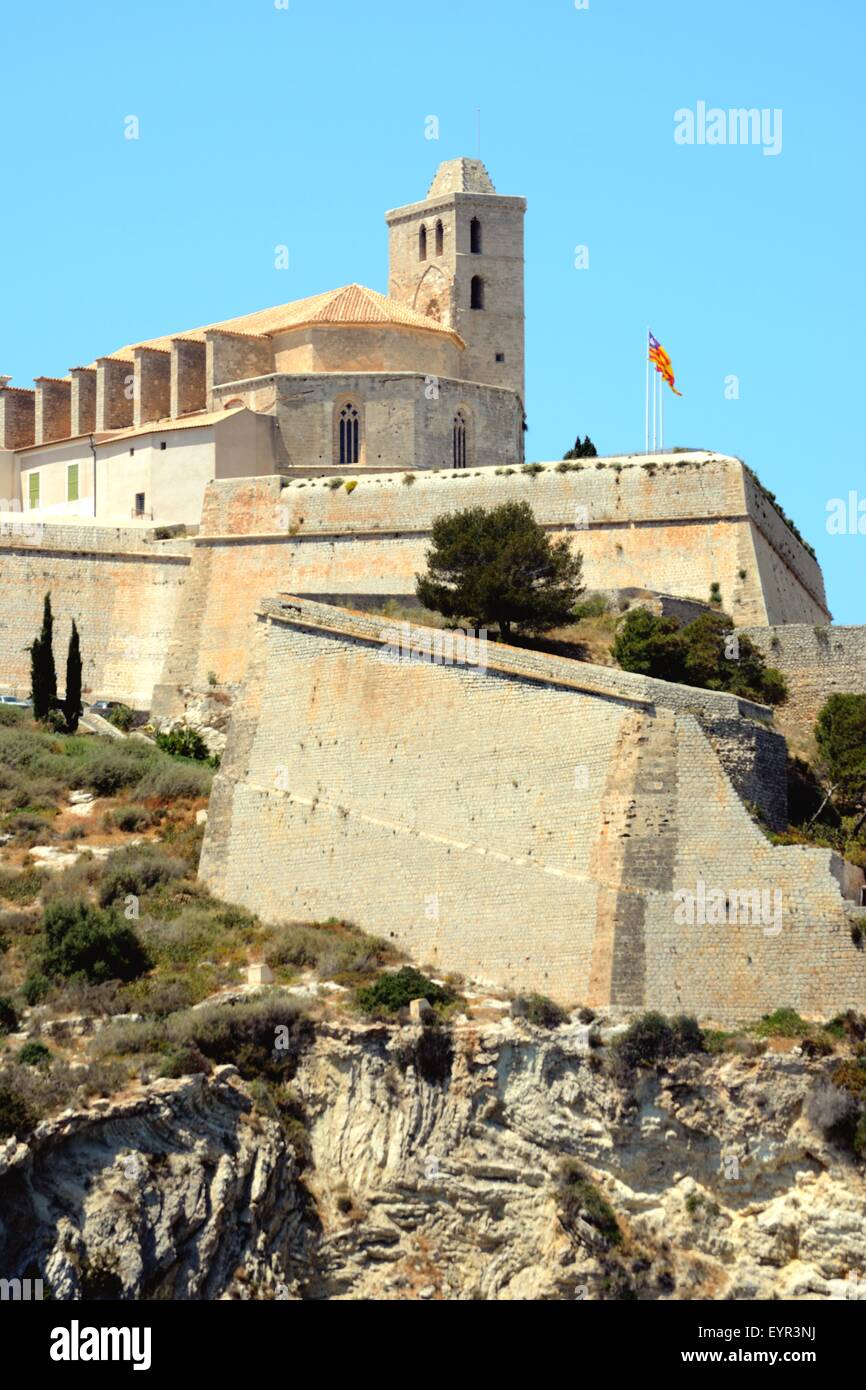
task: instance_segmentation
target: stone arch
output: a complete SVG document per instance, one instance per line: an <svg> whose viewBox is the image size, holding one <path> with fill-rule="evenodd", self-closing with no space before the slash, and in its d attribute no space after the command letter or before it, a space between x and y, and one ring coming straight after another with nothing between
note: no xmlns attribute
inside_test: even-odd
<svg viewBox="0 0 866 1390"><path fill-rule="evenodd" d="M333 463L335 467L363 467L366 441L365 436L365 424L363 402L356 393L342 395L335 400L333 407L332 448Z"/></svg>
<svg viewBox="0 0 866 1390"><path fill-rule="evenodd" d="M412 307L421 313L437 319L440 323L445 321L445 307L449 301L449 281L440 268L431 264L421 278L416 289ZM431 312L431 306L435 306L436 312Z"/></svg>
<svg viewBox="0 0 866 1390"><path fill-rule="evenodd" d="M461 400L454 409L451 428L451 440L450 467L454 469L464 469L474 466L474 427L472 411L466 403Z"/></svg>

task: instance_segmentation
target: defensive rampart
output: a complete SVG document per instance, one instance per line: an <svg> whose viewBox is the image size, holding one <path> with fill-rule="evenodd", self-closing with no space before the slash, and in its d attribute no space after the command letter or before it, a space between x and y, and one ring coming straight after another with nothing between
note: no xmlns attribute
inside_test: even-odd
<svg viewBox="0 0 866 1390"><path fill-rule="evenodd" d="M281 591L310 595L397 595L413 593L416 573L423 570L435 518L448 510L524 499L553 538L566 537L583 555L586 586L603 591L637 586L706 602L717 583L722 605L740 625L829 621L820 569L737 459L698 454L654 459L590 460L573 464L527 465L523 468L360 476L342 479L252 479L217 482L207 490L200 534L196 539L189 592L168 657L155 708L162 714L177 712L178 691L206 679L209 671L228 683L243 680L252 614L263 595Z"/></svg>
<svg viewBox="0 0 866 1390"><path fill-rule="evenodd" d="M565 1002L692 1010L723 1021L755 1017L784 1003L813 1015L866 1005L866 959L854 943L842 893L857 897L863 877L826 850L773 846L742 804L749 785L771 786L785 749L768 724L768 712L738 699L491 644L447 664L431 663L432 630L383 633L376 619L292 598L260 605L248 676L212 799L200 873L211 890L272 920L346 918L393 940L420 962L548 995Z"/></svg>

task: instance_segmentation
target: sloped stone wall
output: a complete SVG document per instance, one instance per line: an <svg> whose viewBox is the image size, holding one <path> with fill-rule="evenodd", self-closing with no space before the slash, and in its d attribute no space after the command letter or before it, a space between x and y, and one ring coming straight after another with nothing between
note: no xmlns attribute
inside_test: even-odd
<svg viewBox="0 0 866 1390"><path fill-rule="evenodd" d="M762 711L735 699L507 648L487 649L487 668L393 658L374 619L288 598L261 606L245 692L235 711L226 753L214 790L200 873L212 891L260 912L267 920L346 918L397 943L419 962L546 994L564 1002L692 1009L722 1020L751 1017L785 1004L814 1014L866 1004L866 960L852 939L840 890L841 865L829 851L774 847L748 814L712 743L713 735L732 746L741 723L740 771L755 753ZM755 892L781 895L779 914L728 925L678 923L679 894L698 894L700 883L725 899ZM863 875L847 875L845 888L854 894Z"/></svg>

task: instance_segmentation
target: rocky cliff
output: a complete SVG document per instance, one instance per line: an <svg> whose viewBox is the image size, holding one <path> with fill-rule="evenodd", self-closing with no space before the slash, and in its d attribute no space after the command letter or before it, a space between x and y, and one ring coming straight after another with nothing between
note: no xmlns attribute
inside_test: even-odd
<svg viewBox="0 0 866 1390"><path fill-rule="evenodd" d="M9 1139L0 1149L0 1269L6 1277L43 1274L55 1297L409 1299L714 1299L866 1297L866 1185L863 1168L819 1136L806 1117L806 1103L831 1063L795 1052L683 1059L621 1083L576 1024L550 1032L510 1020L441 1031L320 1021L292 1085L307 1120L309 1160L300 1162L284 1126L253 1100L234 1068L148 1085L41 1124L27 1146ZM580 1164L583 1197L566 1210L559 1175L568 1159Z"/></svg>

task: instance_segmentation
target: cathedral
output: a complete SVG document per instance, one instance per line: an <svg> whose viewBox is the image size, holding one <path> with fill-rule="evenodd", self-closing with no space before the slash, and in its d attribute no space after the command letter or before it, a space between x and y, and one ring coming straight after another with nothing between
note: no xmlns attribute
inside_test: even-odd
<svg viewBox="0 0 866 1390"><path fill-rule="evenodd" d="M131 344L61 377L39 377L31 390L0 381L0 510L55 521L88 519L106 525L198 525L206 485L222 479L274 475L293 477L517 465L523 461L524 403L524 198L499 195L481 161L464 158L442 163L424 200L387 212L390 269L387 296L356 284L185 332Z"/></svg>

